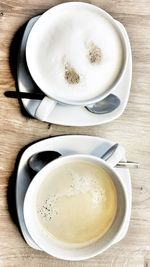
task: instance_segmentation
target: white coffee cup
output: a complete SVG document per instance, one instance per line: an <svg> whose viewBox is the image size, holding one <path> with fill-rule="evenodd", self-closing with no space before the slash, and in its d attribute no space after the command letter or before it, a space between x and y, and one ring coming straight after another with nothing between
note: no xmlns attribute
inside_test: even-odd
<svg viewBox="0 0 150 267"><path fill-rule="evenodd" d="M41 16L35 24L32 29L27 42L26 51L26 55L27 63L30 73L32 77L39 87L46 95L37 109L35 116L42 120L46 120L47 114L51 113L57 103L72 105L86 106L90 104L95 103L103 99L109 95L118 84L124 73L126 69L128 54L126 33L120 30L120 28L114 19L108 13L101 9L93 5L87 3L77 2L71 2L67 3L61 4L50 9ZM90 98L87 100L81 100L77 101L71 100L67 100L64 98L56 96L49 92L49 87L51 86L46 78L42 75L43 79L39 73L40 72L39 63L35 58L42 57L43 50L48 48L43 49L42 44L44 44L44 37L46 41L46 37L47 33L40 38L40 32L47 27L50 27L49 23L49 19L57 14L57 15L65 10L69 12L70 8L78 8L90 10L100 14L109 22L110 22L120 38L123 50L123 60L120 72L116 79L114 81L108 89L94 97ZM107 74L106 77L107 80Z"/></svg>
<svg viewBox="0 0 150 267"><path fill-rule="evenodd" d="M24 206L24 215L25 223L29 232L29 233L35 242L42 250L55 257L66 260L82 260L90 258L97 255L101 253L113 245L116 241L125 225L129 210L127 198L127 193L125 185L120 176L108 163L101 159L91 155L81 155L77 155L66 156L59 158L48 164L35 176L30 185L28 189L25 197ZM35 213L35 208L34 204L36 200L37 194L44 180L55 168L59 170L59 166L66 163L70 161L74 161L79 160L83 160L101 167L109 174L115 186L117 194L117 209L115 218L111 226L107 232L99 239L91 244L90 245L76 248L72 247L66 247L62 246L43 232L37 223L37 219Z"/></svg>

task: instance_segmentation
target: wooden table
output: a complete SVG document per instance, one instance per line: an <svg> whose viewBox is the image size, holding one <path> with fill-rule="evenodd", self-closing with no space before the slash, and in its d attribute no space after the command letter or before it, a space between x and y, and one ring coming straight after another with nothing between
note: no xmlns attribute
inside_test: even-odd
<svg viewBox="0 0 150 267"><path fill-rule="evenodd" d="M17 100L5 98L3 94L5 90L11 89L15 90L16 55L19 42L18 33L16 38L15 33L28 19L35 15L43 12L52 6L61 2L58 0L26 0L28 1L16 0L12 1L6 0L0 0L0 267L26 267L24 266L32 267L56 267L67 266L82 267L103 267L108 266L119 267L123 266L134 267L146 267L150 266L150 4L149 0L125 1L121 0L105 1L90 1L107 11L115 18L124 24L128 32L132 46L133 58L133 77L131 93L127 107L123 115L118 119L108 124L94 127L67 127L51 125L37 121L22 114ZM82 262L65 262L49 256L44 253L33 250L23 240L13 220L15 216L14 205L15 201L13 191L15 180L13 173L17 155L21 148L33 141L46 137L64 134L85 134L103 137L122 144L126 150L128 159L140 162L141 166L139 170L131 170L133 193L133 202L131 222L126 238L101 255L89 260Z"/></svg>

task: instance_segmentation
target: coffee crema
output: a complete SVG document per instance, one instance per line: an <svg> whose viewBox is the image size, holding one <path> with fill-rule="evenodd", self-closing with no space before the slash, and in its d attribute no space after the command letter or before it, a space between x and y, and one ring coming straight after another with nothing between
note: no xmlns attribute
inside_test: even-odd
<svg viewBox="0 0 150 267"><path fill-rule="evenodd" d="M82 160L71 161L71 160L68 162L51 171L42 184L37 195L36 208L37 221L42 231L51 238L56 241L69 247L81 247L89 245L102 237L106 233L113 223L117 209L117 193L113 182L109 174L101 167L93 163Z"/></svg>

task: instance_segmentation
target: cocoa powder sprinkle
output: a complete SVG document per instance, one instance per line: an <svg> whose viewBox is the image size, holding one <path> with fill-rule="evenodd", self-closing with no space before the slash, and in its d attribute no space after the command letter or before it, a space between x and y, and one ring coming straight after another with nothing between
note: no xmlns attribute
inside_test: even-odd
<svg viewBox="0 0 150 267"><path fill-rule="evenodd" d="M90 63L93 63L91 64L96 63L100 63L101 59L101 49L98 47L93 43L91 43L89 49L89 59Z"/></svg>
<svg viewBox="0 0 150 267"><path fill-rule="evenodd" d="M75 69L67 65L66 67L65 65L65 75L64 76L68 83L71 84L78 84L80 81L80 76L75 72L77 71L73 70Z"/></svg>

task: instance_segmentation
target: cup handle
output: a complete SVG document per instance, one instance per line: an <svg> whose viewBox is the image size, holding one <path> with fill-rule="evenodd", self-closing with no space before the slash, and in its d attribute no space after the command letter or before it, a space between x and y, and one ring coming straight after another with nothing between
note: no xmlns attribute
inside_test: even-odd
<svg viewBox="0 0 150 267"><path fill-rule="evenodd" d="M119 145L118 146L115 151L106 161L111 167L115 167L116 166L118 162L122 160L125 154L125 150L123 146Z"/></svg>
<svg viewBox="0 0 150 267"><path fill-rule="evenodd" d="M40 103L37 109L36 108L35 117L38 119L42 121L46 121L50 114L53 110L55 107L57 103L57 102L53 100L46 96L45 96L41 102Z"/></svg>

